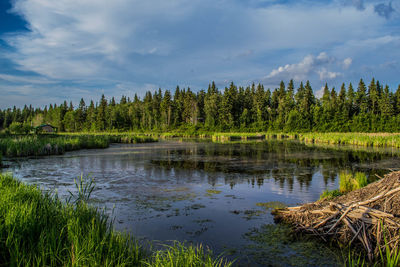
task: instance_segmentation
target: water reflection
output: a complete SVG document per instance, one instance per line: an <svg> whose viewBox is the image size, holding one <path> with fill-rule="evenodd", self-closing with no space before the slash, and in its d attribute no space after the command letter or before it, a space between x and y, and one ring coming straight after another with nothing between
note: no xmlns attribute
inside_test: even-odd
<svg viewBox="0 0 400 267"><path fill-rule="evenodd" d="M146 144L114 145L105 150L83 150L68 153L62 156L55 156L32 159L19 159L8 162L11 167L7 169L26 182L39 184L43 189L56 189L61 196L67 196L67 190L74 190L74 178L89 174L95 179L96 189L93 193L93 202L108 209L116 218L116 228L126 230L138 237L153 240L184 240L203 243L219 253L227 250L236 252L231 257L240 257L244 249L254 241L242 237L252 229L259 228L266 224L273 224L271 213L258 203L279 202L290 205L317 200L323 190L337 188L338 184L337 178L339 170L360 171L366 172L371 179L375 179L375 174L381 175L400 165L400 161L393 150L354 151L344 148L311 146L289 141L279 141L221 144L209 142L191 142L165 141L165 142Z"/></svg>
<svg viewBox="0 0 400 267"><path fill-rule="evenodd" d="M162 166L165 170L182 169L189 171L201 170L210 173L219 172L241 174L233 179L229 176L225 177L225 184L229 184L233 188L235 184L247 181L254 185L262 186L265 179L274 179L283 188L288 185L291 192L293 188L295 178L301 187L309 187L314 176L317 172L321 172L325 185L336 181L338 170L364 171L372 178L376 173L381 175L386 171L375 165L373 169L368 165L394 156L384 152L372 152L341 150L307 145L292 141L271 141L266 142L223 144L214 143L196 144L196 146L170 148L160 153L160 157L150 160L153 165ZM207 182L213 187L218 180L210 178Z"/></svg>

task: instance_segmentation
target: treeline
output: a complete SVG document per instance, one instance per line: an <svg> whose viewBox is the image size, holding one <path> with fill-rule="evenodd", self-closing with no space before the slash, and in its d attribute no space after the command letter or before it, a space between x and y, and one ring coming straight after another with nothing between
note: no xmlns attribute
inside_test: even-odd
<svg viewBox="0 0 400 267"><path fill-rule="evenodd" d="M347 87L344 83L339 90L325 86L322 98L317 99L309 82L301 83L296 89L292 79L287 85L282 81L279 88L273 90L267 89L261 84L244 87L237 87L234 83L220 91L212 81L207 90L201 90L195 94L190 88L184 89L176 88L174 92L159 89L153 93L148 91L142 100L136 94L132 99L123 95L118 103L114 97L108 101L103 95L98 103L92 100L88 105L82 98L77 108L65 101L62 105L51 104L43 109L25 106L22 110L16 107L0 111L0 128L14 130L26 130L31 127L46 123L58 127L59 131L73 132L82 131L103 131L118 130L151 131L188 130L229 131L285 131L289 132L304 131L316 131L327 132L331 131L348 132L391 132L400 131L400 87L394 92L373 79L367 87L362 78L355 89L351 83Z"/></svg>

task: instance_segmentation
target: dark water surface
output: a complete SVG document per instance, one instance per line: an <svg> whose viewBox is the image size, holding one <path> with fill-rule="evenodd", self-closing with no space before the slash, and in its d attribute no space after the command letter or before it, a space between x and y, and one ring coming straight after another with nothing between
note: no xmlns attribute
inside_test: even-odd
<svg viewBox="0 0 400 267"><path fill-rule="evenodd" d="M336 265L341 263L339 258L327 248L322 249L318 242L295 241L287 235L285 227L275 225L270 211L273 206L290 205L315 201L324 190L338 189L338 173L342 170L364 171L373 180L376 174L382 175L400 166L400 159L393 155L399 151L354 151L347 149L313 147L290 141L278 141L220 144L208 142L184 141L163 141L158 143L124 145L116 144L107 149L85 150L70 152L60 156L12 160L7 170L25 182L38 184L46 190L56 190L63 198L68 195L67 190L74 190L74 179L81 175L94 177L96 185L92 200L98 205L105 208L116 217L115 228L125 230L144 240L157 240L163 242L174 240L202 243L218 254L224 252L228 258L237 258L237 265L264 266Z"/></svg>

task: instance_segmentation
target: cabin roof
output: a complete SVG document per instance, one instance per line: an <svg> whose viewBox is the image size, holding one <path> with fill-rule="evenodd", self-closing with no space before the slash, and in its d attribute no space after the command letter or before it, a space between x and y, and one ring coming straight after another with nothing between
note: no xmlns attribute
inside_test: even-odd
<svg viewBox="0 0 400 267"><path fill-rule="evenodd" d="M48 126L56 129L58 128L54 126L49 124L43 124L36 127L37 128L42 128Z"/></svg>

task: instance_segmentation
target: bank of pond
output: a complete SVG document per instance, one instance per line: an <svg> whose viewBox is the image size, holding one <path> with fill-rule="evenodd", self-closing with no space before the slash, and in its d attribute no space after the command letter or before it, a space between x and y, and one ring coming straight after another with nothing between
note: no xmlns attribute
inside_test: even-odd
<svg viewBox="0 0 400 267"><path fill-rule="evenodd" d="M100 133L98 134L61 134L17 135L6 135L0 136L0 154L6 157L21 157L34 156L55 155L59 155L69 151L83 149L106 148L112 143L135 143L156 142L157 138L149 136L125 133L121 134Z"/></svg>
<svg viewBox="0 0 400 267"><path fill-rule="evenodd" d="M211 251L199 245L186 244L175 242L161 250L153 250L142 247L131 235L113 230L113 222L103 211L86 203L92 190L91 184L81 180L77 182L78 192L65 202L60 200L56 194L44 193L34 185L27 185L19 181L10 175L0 174L0 266L7 266L229 266L233 264L220 257L213 255Z"/></svg>

